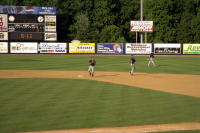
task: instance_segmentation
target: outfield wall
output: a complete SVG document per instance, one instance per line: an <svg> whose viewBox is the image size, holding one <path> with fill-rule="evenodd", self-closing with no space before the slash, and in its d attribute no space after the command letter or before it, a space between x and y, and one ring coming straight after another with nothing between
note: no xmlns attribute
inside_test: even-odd
<svg viewBox="0 0 200 133"><path fill-rule="evenodd" d="M0 42L0 54L53 54L100 54L105 55L103 54L116 55L128 55L132 54L137 55L147 55L151 53L153 53L157 55L200 55L200 44L191 44L169 43L146 43L142 44L138 43L75 43L55 42Z"/></svg>

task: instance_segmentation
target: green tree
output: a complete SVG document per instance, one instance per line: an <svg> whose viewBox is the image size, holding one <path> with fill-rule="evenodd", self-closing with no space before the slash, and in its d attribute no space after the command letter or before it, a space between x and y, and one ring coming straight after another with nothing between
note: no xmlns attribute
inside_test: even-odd
<svg viewBox="0 0 200 133"><path fill-rule="evenodd" d="M105 27L104 27L99 35L99 42L103 42L107 43L111 42L109 43L122 41L126 40L122 37L121 36L120 28L114 25L110 25Z"/></svg>
<svg viewBox="0 0 200 133"><path fill-rule="evenodd" d="M75 22L70 28L72 33L71 36L73 39L82 41L83 42L87 42L88 38L89 30L90 22L86 14L82 14L81 12L81 14L76 16L75 21Z"/></svg>

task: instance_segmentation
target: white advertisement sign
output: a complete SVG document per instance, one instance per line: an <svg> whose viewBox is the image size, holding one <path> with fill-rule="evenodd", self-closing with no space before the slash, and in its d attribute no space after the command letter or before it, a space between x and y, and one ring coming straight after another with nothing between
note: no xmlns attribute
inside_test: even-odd
<svg viewBox="0 0 200 133"><path fill-rule="evenodd" d="M7 31L8 29L8 18L7 14L0 14L0 31Z"/></svg>
<svg viewBox="0 0 200 133"><path fill-rule="evenodd" d="M40 53L66 53L67 51L67 44L65 43L49 43L43 42L39 44L39 49Z"/></svg>
<svg viewBox="0 0 200 133"><path fill-rule="evenodd" d="M8 40L8 32L0 32L0 40Z"/></svg>
<svg viewBox="0 0 200 133"><path fill-rule="evenodd" d="M56 16L54 15L45 15L45 32L56 32Z"/></svg>
<svg viewBox="0 0 200 133"><path fill-rule="evenodd" d="M153 21L131 21L130 24L130 31L133 32L153 32Z"/></svg>
<svg viewBox="0 0 200 133"><path fill-rule="evenodd" d="M150 54L152 51L152 44L150 43L142 43L144 44L138 43L126 43L126 52L124 53L129 54Z"/></svg>
<svg viewBox="0 0 200 133"><path fill-rule="evenodd" d="M10 52L13 53L38 53L38 50L37 45L39 45L35 42L11 42L10 45Z"/></svg>
<svg viewBox="0 0 200 133"><path fill-rule="evenodd" d="M0 53L8 53L8 42L0 42Z"/></svg>
<svg viewBox="0 0 200 133"><path fill-rule="evenodd" d="M181 44L175 43L155 43L154 46L154 53L157 54L181 54Z"/></svg>
<svg viewBox="0 0 200 133"><path fill-rule="evenodd" d="M180 48L181 46L181 44L177 43L155 43L154 46L156 48L161 48L159 47L164 48Z"/></svg>
<svg viewBox="0 0 200 133"><path fill-rule="evenodd" d="M56 41L57 39L57 33L46 33L44 34L45 40L46 41Z"/></svg>

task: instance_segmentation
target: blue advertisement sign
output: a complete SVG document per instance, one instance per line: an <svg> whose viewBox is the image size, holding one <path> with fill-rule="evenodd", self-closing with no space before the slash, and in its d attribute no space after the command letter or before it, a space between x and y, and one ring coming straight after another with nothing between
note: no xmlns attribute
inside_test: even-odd
<svg viewBox="0 0 200 133"><path fill-rule="evenodd" d="M112 54L123 54L124 48L124 44L122 43L97 43L97 53Z"/></svg>
<svg viewBox="0 0 200 133"><path fill-rule="evenodd" d="M51 14L55 15L56 13L56 7L44 7L28 6L0 6L0 13L7 14Z"/></svg>

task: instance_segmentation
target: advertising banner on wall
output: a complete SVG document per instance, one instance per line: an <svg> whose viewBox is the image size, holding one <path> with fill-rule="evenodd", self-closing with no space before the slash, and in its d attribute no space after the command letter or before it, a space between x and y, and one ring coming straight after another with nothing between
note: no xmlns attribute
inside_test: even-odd
<svg viewBox="0 0 200 133"><path fill-rule="evenodd" d="M11 14L56 14L56 8L54 7L45 7L29 6L0 6L0 13Z"/></svg>
<svg viewBox="0 0 200 133"><path fill-rule="evenodd" d="M69 43L69 53L95 53L95 43Z"/></svg>
<svg viewBox="0 0 200 133"><path fill-rule="evenodd" d="M56 16L54 15L45 15L45 32L56 32Z"/></svg>
<svg viewBox="0 0 200 133"><path fill-rule="evenodd" d="M8 53L8 42L0 42L0 53Z"/></svg>
<svg viewBox="0 0 200 133"><path fill-rule="evenodd" d="M142 43L144 44L138 43L126 43L126 49L125 53L128 54L150 54L152 51L152 44L150 43Z"/></svg>
<svg viewBox="0 0 200 133"><path fill-rule="evenodd" d="M45 39L43 40L48 41L56 41L57 39L57 33L45 33L44 35Z"/></svg>
<svg viewBox="0 0 200 133"><path fill-rule="evenodd" d="M175 43L155 43L154 46L154 53L157 54L181 54L181 44Z"/></svg>
<svg viewBox="0 0 200 133"><path fill-rule="evenodd" d="M0 32L0 40L8 40L8 32Z"/></svg>
<svg viewBox="0 0 200 133"><path fill-rule="evenodd" d="M131 21L130 24L130 31L133 32L153 32L153 21Z"/></svg>
<svg viewBox="0 0 200 133"><path fill-rule="evenodd" d="M0 14L0 31L6 31L8 30L7 26L8 28L8 21L7 14Z"/></svg>
<svg viewBox="0 0 200 133"><path fill-rule="evenodd" d="M11 42L10 45L10 52L13 53L38 53L38 45L37 47L38 44L34 42Z"/></svg>
<svg viewBox="0 0 200 133"><path fill-rule="evenodd" d="M67 44L65 43L56 43L58 42L54 43L51 43L41 42L39 45L38 51L41 53L67 53Z"/></svg>
<svg viewBox="0 0 200 133"><path fill-rule="evenodd" d="M200 54L200 44L183 44L183 54Z"/></svg>
<svg viewBox="0 0 200 133"><path fill-rule="evenodd" d="M123 43L97 43L97 53L112 54L123 54L124 48L124 47Z"/></svg>

